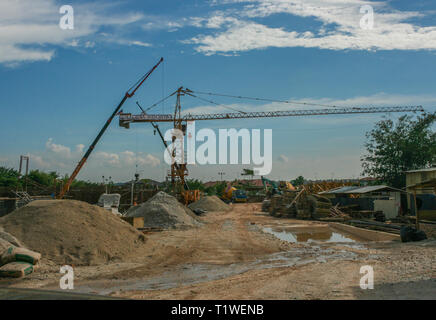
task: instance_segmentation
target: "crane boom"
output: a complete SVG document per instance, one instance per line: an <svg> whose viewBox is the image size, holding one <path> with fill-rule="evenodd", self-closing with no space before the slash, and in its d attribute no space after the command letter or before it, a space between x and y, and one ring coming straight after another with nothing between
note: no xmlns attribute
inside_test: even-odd
<svg viewBox="0 0 436 320"><path fill-rule="evenodd" d="M132 97L139 88L144 82L153 72L159 65L163 60L161 57L157 64L149 71L133 86L127 91L121 101L108 119L105 123L100 131L92 143L89 147L85 154L79 162L73 172L57 197L58 199L62 199L69 189L72 183L78 174L92 152L104 133L127 99Z"/></svg>
<svg viewBox="0 0 436 320"><path fill-rule="evenodd" d="M423 106L402 106L398 107L357 107L322 109L299 110L279 111L251 112L242 113L240 112L220 113L200 114L186 114L181 117L182 121L212 120L227 119L263 118L276 117L306 116L323 115L359 114L368 113L410 112L424 111ZM130 113L119 113L119 125L122 127L129 128L130 123L141 122L174 122L174 115L170 114L148 114L144 112L140 114L134 115Z"/></svg>

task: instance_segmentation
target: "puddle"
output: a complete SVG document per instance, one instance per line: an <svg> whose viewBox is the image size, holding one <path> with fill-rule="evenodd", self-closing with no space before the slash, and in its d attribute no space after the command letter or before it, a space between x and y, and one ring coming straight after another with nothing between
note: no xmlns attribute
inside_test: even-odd
<svg viewBox="0 0 436 320"><path fill-rule="evenodd" d="M269 233L282 240L294 243L303 243L303 246L296 247L289 251L279 252L258 257L255 261L237 263L225 265L203 264L189 264L179 265L159 275L148 278L144 278L116 280L87 280L76 283L74 292L83 293L91 293L103 295L109 295L114 292L120 291L145 290L162 290L217 280L244 273L251 270L257 270L275 268L299 266L311 263L325 263L332 260L351 261L362 259L362 255L368 257L368 253L362 252L355 252L345 249L361 245L358 241L325 226L306 227L298 226L287 226L286 228L268 227L261 228L264 232ZM223 228L232 228L232 224L224 223ZM49 289L58 289L54 287Z"/></svg>
<svg viewBox="0 0 436 320"><path fill-rule="evenodd" d="M330 260L334 259L345 260L354 260L358 258L358 254L349 251L341 250L333 250L330 248L323 248L313 245L303 248L295 248L291 251L274 253L260 257L256 260L251 262L244 262L225 265L199 264L187 264L178 266L159 275L147 279L101 280L87 280L75 282L74 292L79 293L89 293L103 295L109 295L114 292L120 291L145 290L162 290L217 280L244 273L251 270L255 270L299 266L311 263L325 263ZM59 290L58 287L49 286L43 289Z"/></svg>
<svg viewBox="0 0 436 320"><path fill-rule="evenodd" d="M265 233L269 233L281 240L293 243L301 242L305 242L309 243L314 242L342 243L355 243L355 240L340 233L332 231L329 227L317 228L315 230L311 230L306 228L295 228L291 231L276 228L266 227L262 229Z"/></svg>

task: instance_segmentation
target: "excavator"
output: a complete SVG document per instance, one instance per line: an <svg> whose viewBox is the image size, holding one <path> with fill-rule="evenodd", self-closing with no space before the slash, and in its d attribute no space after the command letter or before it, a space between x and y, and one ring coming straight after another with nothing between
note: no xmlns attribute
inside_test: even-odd
<svg viewBox="0 0 436 320"><path fill-rule="evenodd" d="M235 188L229 184L223 192L221 198L224 202L228 203L232 202L236 203L239 202L243 202L241 203L247 202L247 196L245 190Z"/></svg>
<svg viewBox="0 0 436 320"><path fill-rule="evenodd" d="M294 186L289 182L287 181L283 181L277 182L266 178L262 176L261 175L261 179L265 190L268 191L268 185L271 186L271 193L272 195L277 194L281 194L283 189L284 190L294 191L296 190Z"/></svg>

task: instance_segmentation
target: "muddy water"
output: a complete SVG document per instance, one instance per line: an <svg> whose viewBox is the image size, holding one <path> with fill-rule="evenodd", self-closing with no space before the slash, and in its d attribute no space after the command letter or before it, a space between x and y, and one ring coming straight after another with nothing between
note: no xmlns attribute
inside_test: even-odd
<svg viewBox="0 0 436 320"><path fill-rule="evenodd" d="M90 293L102 295L108 295L122 291L163 290L222 279L243 273L252 270L299 266L311 263L324 263L330 260L346 260L350 261L359 259L361 253L339 248L334 248L321 244L310 243L286 252L281 252L263 256L252 262L244 262L225 265L203 264L188 264L180 265L159 275L152 278L143 279L139 278L135 279L115 280L94 280L90 281L76 282L74 292L81 293ZM56 288L45 288L48 289L58 289Z"/></svg>
<svg viewBox="0 0 436 320"><path fill-rule="evenodd" d="M263 232L269 233L281 240L293 243L302 242L318 242L341 243L356 243L356 240L351 238L352 237L334 231L327 226L320 228L294 228L291 230L282 228L274 227L268 227L262 228Z"/></svg>
<svg viewBox="0 0 436 320"><path fill-rule="evenodd" d="M357 240L334 230L325 225L311 227L298 225L292 226L256 226L251 230L271 234L280 240L298 244L289 251L260 256L257 260L250 262L242 262L224 265L208 264L186 264L177 266L157 276L150 278L144 278L117 280L96 280L76 282L74 291L80 293L91 293L105 295L121 291L163 290L226 278L252 270L257 270L273 268L298 266L316 262L324 263L330 260L356 260L365 254L366 248ZM224 226L231 227L231 223Z"/></svg>
<svg viewBox="0 0 436 320"><path fill-rule="evenodd" d="M81 293L90 293L104 295L109 295L113 292L139 290L150 290L169 289L182 286L217 280L244 273L250 270L257 270L273 268L298 266L315 262L324 263L331 259L352 260L356 260L359 254L345 250L334 250L317 246L298 248L288 252L282 252L264 256L253 262L237 263L226 265L200 264L187 264L179 266L160 275L152 278L146 279L108 280L97 280L80 282L76 282L74 292Z"/></svg>

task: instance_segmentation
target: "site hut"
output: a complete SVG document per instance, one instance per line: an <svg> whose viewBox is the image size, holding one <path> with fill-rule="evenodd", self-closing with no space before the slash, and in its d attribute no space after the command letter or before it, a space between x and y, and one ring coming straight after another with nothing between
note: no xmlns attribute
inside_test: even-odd
<svg viewBox="0 0 436 320"><path fill-rule="evenodd" d="M406 174L406 190L411 194L408 198L408 207L412 215L416 215L415 205L415 201L414 197L416 196L416 206L419 212L419 219L426 220L436 221L436 167L431 168L407 171Z"/></svg>
<svg viewBox="0 0 436 320"><path fill-rule="evenodd" d="M384 185L376 185L374 186L366 186L362 187L356 186L345 186L318 193L321 195L330 199L333 205L339 204L339 206L355 205L359 205L359 210L366 211L382 211L388 220L404 214L407 209L407 193L403 190L394 188Z"/></svg>

